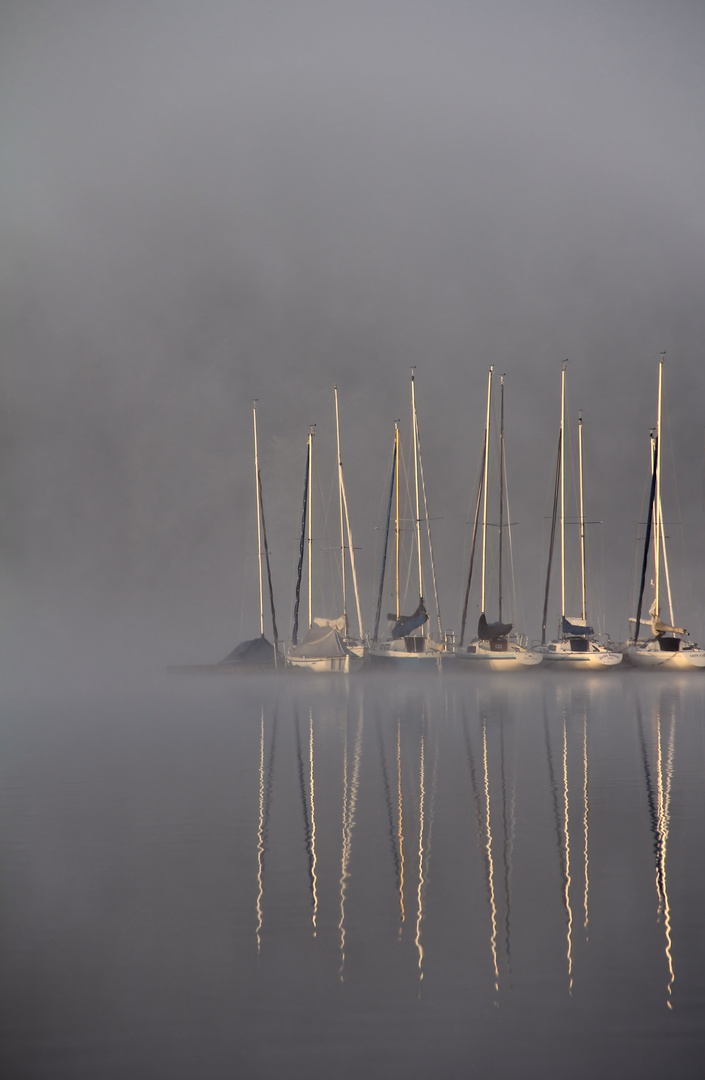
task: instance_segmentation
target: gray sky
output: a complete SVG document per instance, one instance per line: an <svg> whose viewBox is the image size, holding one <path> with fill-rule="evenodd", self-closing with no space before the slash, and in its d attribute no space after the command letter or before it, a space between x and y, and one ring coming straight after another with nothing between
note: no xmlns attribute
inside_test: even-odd
<svg viewBox="0 0 705 1080"><path fill-rule="evenodd" d="M0 11L2 371L0 375L0 532L6 605L27 612L39 597L99 612L152 612L182 659L215 659L258 628L251 449L251 399L258 396L263 480L281 630L289 626L306 434L315 421L322 490L328 498L334 474L333 384L340 386L345 466L366 623L372 625L378 537L395 418L409 429L409 367L416 364L420 424L445 624L458 628L464 586L469 511L481 447L488 364L507 374L507 455L518 581L528 633L538 635L558 424L560 363L569 356L569 419L585 415L587 517L604 521L591 531L592 619L622 637L632 601L636 528L644 498L659 352L667 350L666 518L673 522L671 552L677 619L703 638L704 383L705 8L694 2L388 3L67 2L4 3Z"/></svg>

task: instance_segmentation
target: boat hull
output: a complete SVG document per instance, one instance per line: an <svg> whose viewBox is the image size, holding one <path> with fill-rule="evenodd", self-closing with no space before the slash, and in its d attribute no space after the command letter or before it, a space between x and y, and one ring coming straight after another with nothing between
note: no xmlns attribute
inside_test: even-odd
<svg viewBox="0 0 705 1080"><path fill-rule="evenodd" d="M522 671L535 667L542 663L544 658L542 654L534 650L518 648L510 648L503 652L493 651L480 645L472 645L465 648L457 648L455 654L455 658L459 663L458 670L467 670L501 672Z"/></svg>
<svg viewBox="0 0 705 1080"><path fill-rule="evenodd" d="M656 640L643 643L628 645L624 650L624 655L627 661L633 666L640 669L653 670L666 667L670 670L695 670L705 668L705 649L692 645L685 646L673 651L662 650Z"/></svg>
<svg viewBox="0 0 705 1080"><path fill-rule="evenodd" d="M422 638L412 637L408 639L402 638L372 646L368 650L368 661L371 667L395 670L441 670L443 664L449 655L439 648L436 643ZM413 646L408 645L409 641L414 642ZM421 642L423 647L419 648Z"/></svg>
<svg viewBox="0 0 705 1080"><path fill-rule="evenodd" d="M544 659L544 663L547 668L562 671L589 671L608 670L615 667L621 663L623 658L622 654L597 645L593 642L589 642L589 648L584 651L578 651L570 648L570 641L560 641L540 648Z"/></svg>
<svg viewBox="0 0 705 1080"><path fill-rule="evenodd" d="M294 671L307 672L318 674L349 674L362 668L364 661L364 656L360 656L353 653L348 653L343 656L325 657L287 657L287 667Z"/></svg>

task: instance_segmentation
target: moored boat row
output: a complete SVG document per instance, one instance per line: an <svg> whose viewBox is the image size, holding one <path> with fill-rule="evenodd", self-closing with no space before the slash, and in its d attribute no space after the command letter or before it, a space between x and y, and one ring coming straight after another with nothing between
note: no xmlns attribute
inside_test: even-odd
<svg viewBox="0 0 705 1080"><path fill-rule="evenodd" d="M313 612L313 426L308 434L300 542L291 639L283 648L278 637L258 458L256 402L253 407L260 613L260 637L244 642L215 667L219 670L262 670L268 668L331 674L348 674L366 667L394 670L441 670L449 664L458 671L511 672L541 667L562 671L605 671L626 663L638 668L691 670L705 667L705 650L689 641L686 629L675 625L663 521L661 482L661 452L663 355L659 364L657 422L651 433L651 483L638 604L631 639L614 645L608 635L596 635L588 621L583 483L583 415L578 418L578 516L580 543L580 615L566 613L566 361L561 372L561 408L551 530L540 643L533 644L503 616L503 581L506 531L511 557L511 533L504 444L504 375L500 376L499 462L491 469L490 446L494 368L488 374L486 419L470 551L470 559L459 640L442 628L429 510L421 451L414 370L411 374L412 455L403 479L399 424L396 422L376 615L372 634L364 634L341 452L338 390L335 386L335 400L342 606L339 614L318 616ZM488 620L488 505L490 494L498 501L497 552L497 619ZM561 596L559 634L547 641L547 617L554 548L558 528L560 540ZM480 542L480 613L476 634L466 642L467 614L478 538ZM390 563L395 575L395 609L387 614L386 631L380 629L385 577ZM643 638L641 613L650 558L653 563L654 598L649 610L651 634ZM418 586L418 602L412 614L402 614L402 578L414 578ZM274 642L267 641L264 630L264 569L266 565ZM348 562L355 600L358 633L352 634L347 609ZM308 598L307 626L299 635L300 602L305 563ZM660 619L661 583L665 582L670 622ZM426 608L424 576L432 582L434 620ZM404 488L410 500L407 509L402 506ZM395 550L389 559L390 537ZM412 517L413 530L405 528Z"/></svg>

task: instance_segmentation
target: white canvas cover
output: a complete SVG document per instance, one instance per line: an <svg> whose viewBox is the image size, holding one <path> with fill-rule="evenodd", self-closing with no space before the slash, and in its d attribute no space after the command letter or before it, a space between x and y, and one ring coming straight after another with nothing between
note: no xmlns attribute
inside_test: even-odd
<svg viewBox="0 0 705 1080"><path fill-rule="evenodd" d="M319 626L314 624L297 646L292 646L290 650L290 656L308 659L339 657L345 656L347 651L339 632L335 626Z"/></svg>

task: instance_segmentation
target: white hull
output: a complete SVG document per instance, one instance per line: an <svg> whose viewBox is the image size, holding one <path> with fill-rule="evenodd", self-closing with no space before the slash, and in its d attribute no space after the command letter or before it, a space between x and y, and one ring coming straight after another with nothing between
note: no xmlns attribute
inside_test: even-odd
<svg viewBox="0 0 705 1080"><path fill-rule="evenodd" d="M617 666L622 660L622 654L607 649L592 641L588 642L588 649L584 651L571 650L571 641L568 639L552 642L547 646L541 646L540 649L546 665L557 670L571 671L588 670L604 670Z"/></svg>
<svg viewBox="0 0 705 1080"><path fill-rule="evenodd" d="M705 668L705 650L695 645L687 645L682 643L677 651L661 650L658 641L648 641L643 643L627 645L624 650L624 655L630 664L641 669L653 669L666 667L670 670L693 670Z"/></svg>
<svg viewBox="0 0 705 1080"><path fill-rule="evenodd" d="M357 655L351 652L343 656L327 657L303 657L287 656L287 667L300 671L322 674L348 674L358 670L362 667L364 660L364 655Z"/></svg>
<svg viewBox="0 0 705 1080"><path fill-rule="evenodd" d="M456 649L455 658L461 662L461 668L468 670L505 672L525 670L541 664L544 658L540 652L519 647L511 647L504 651L491 651L486 643L475 642L468 646Z"/></svg>
<svg viewBox="0 0 705 1080"><path fill-rule="evenodd" d="M429 639L413 637L398 639L369 646L368 654L371 666L389 668L393 670L407 669L420 670L441 670L443 661L448 658L448 654L441 650L437 644ZM407 642L414 642L409 646Z"/></svg>

